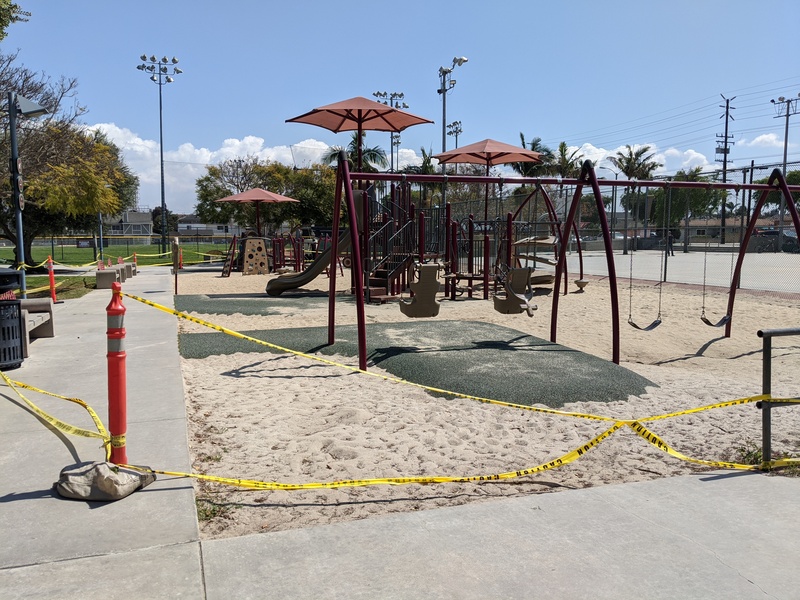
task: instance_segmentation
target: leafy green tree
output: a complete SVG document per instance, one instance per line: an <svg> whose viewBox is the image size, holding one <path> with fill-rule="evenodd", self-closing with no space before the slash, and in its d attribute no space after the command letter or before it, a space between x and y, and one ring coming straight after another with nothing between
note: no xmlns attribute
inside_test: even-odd
<svg viewBox="0 0 800 600"><path fill-rule="evenodd" d="M18 54L0 54L0 89L12 90L48 109L48 115L35 120L19 115L17 123L18 145L25 185L24 191L25 205L22 213L25 255L30 256L31 243L38 237L61 234L67 229L96 229L98 212L113 214L135 204L138 181L124 164L119 149L102 136L87 129L78 122L86 109L77 102L77 80L63 77L56 80L18 64ZM0 202L0 237L17 245L15 211L11 202ZM10 140L7 110L0 114L0 152L6 156L10 155ZM11 199L11 189L7 179L0 177L0 198Z"/></svg>
<svg viewBox="0 0 800 600"><path fill-rule="evenodd" d="M365 146L366 133L362 131L362 172L377 172L381 169L385 169L389 163L386 157L385 151L379 146L369 147ZM358 132L353 132L351 140L346 149L350 171L355 171L358 152ZM331 146L321 159L324 165L335 165L339 157L339 153L343 148L340 146Z"/></svg>
<svg viewBox="0 0 800 600"><path fill-rule="evenodd" d="M225 223L231 221L245 228L255 228L256 208L254 204L226 203L216 202L221 198L257 187L296 199L299 203L262 204L260 208L261 221L274 230L287 221L294 227L305 225L331 225L335 188L335 170L323 165L315 165L307 169L295 169L276 162L262 161L254 156L243 159L228 160L216 165L208 165L206 174L196 181L197 200L196 212L200 219L207 222Z"/></svg>
<svg viewBox="0 0 800 600"><path fill-rule="evenodd" d="M12 24L18 22L27 22L32 13L22 10L18 4L9 0L0 0L0 42L6 37L8 27Z"/></svg>
<svg viewBox="0 0 800 600"><path fill-rule="evenodd" d="M712 215L719 210L721 204L726 198L725 190L678 188L660 188L651 192L651 223L658 228L671 228L676 239L680 238L679 224L682 219L689 219ZM671 180L677 181L710 182L710 178L702 176L702 166L687 170L679 170Z"/></svg>
<svg viewBox="0 0 800 600"><path fill-rule="evenodd" d="M75 126L66 125L56 128L51 124L41 128L35 134L51 142L61 150L57 161L43 167L34 163L27 169L28 162L22 163L26 181L24 190L25 204L22 212L25 256L31 256L32 241L38 237L61 234L70 229L95 229L98 213L114 214L135 205L138 180L123 162L119 148L100 135ZM0 206L0 236L17 245L15 209L10 201ZM5 193L10 195L10 189L4 188Z"/></svg>
<svg viewBox="0 0 800 600"><path fill-rule="evenodd" d="M781 193L772 191L768 193L764 206L772 206L779 207L781 200ZM786 179L787 185L800 185L800 171L789 171L786 175ZM795 203L795 206L800 209L800 193L795 192L791 194ZM768 183L768 177L755 181L755 183Z"/></svg>
<svg viewBox="0 0 800 600"><path fill-rule="evenodd" d="M165 217L167 231L166 232L167 237L173 233L177 232L179 217L167 208L166 211L166 219ZM151 215L153 226L153 233L160 236L162 232L161 206L158 206L151 210Z"/></svg>

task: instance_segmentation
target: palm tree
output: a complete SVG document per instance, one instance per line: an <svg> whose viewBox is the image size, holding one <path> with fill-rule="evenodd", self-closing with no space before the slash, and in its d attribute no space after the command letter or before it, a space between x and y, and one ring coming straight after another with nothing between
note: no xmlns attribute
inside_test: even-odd
<svg viewBox="0 0 800 600"><path fill-rule="evenodd" d="M550 169L550 173L564 178L577 178L580 174L583 155L579 153L579 147L570 152L566 142L562 141L559 145L558 149L558 153L553 160Z"/></svg>
<svg viewBox="0 0 800 600"><path fill-rule="evenodd" d="M553 153L551 149L543 144L540 137L534 137L527 146L524 134L520 132L521 147L526 149L541 153L540 162L536 163L532 162L523 162L509 163L514 172L523 177L537 177L548 174L551 165L554 159Z"/></svg>
<svg viewBox="0 0 800 600"><path fill-rule="evenodd" d="M379 168L386 168L388 164L385 152L381 147L362 147L362 172L378 172ZM355 165L352 158L358 155L358 132L353 132L351 140L347 147L346 151L350 170L354 170ZM343 149L341 146L331 146L322 158L323 164L332 165L338 161L339 152ZM367 135L362 131L362 145Z"/></svg>
<svg viewBox="0 0 800 600"><path fill-rule="evenodd" d="M651 160L655 154L647 154L651 147L647 145L634 150L631 145L626 145L626 151L617 151L616 156L608 157L609 162L613 165L630 179L650 179L655 170L664 165L653 160Z"/></svg>
<svg viewBox="0 0 800 600"><path fill-rule="evenodd" d="M432 148L427 151L421 146L422 162L420 165L410 165L400 170L401 173L427 175L433 175L437 174L437 170L432 163ZM436 188L438 184L428 183L424 183L420 184L421 190L420 207L423 208L429 205L428 198L428 192Z"/></svg>
<svg viewBox="0 0 800 600"><path fill-rule="evenodd" d="M631 145L626 145L626 151L617 151L616 156L608 157L608 161L631 180L640 179L646 180L651 178L655 170L663 166L663 164L652 160L654 155L653 153L648 154L651 148L649 145L641 146L635 150ZM626 222L625 226L627 231L627 214L633 203L627 192L633 191L634 185L626 189L626 193L622 200L623 207L626 209L625 218ZM646 208L642 220L646 220L648 216ZM636 186L637 198L640 187Z"/></svg>

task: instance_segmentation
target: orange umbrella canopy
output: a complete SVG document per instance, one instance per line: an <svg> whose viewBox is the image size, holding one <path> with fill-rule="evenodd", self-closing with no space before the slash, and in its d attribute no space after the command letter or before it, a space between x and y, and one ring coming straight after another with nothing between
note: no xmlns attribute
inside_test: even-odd
<svg viewBox="0 0 800 600"><path fill-rule="evenodd" d="M518 162L541 162L541 154L524 148L489 139L488 139L432 156L441 163L460 163L485 164L487 177L489 174L490 166ZM484 215L484 220L488 219L488 184L487 182Z"/></svg>
<svg viewBox="0 0 800 600"><path fill-rule="evenodd" d="M524 148L489 139L488 139L432 156L441 163L463 163L484 164L488 167L494 165L518 162L541 162L541 154Z"/></svg>
<svg viewBox="0 0 800 600"><path fill-rule="evenodd" d="M286 122L302 123L314 125L325 128L336 133L344 131L358 131L358 169L361 170L361 133L366 130L393 132L399 132L411 126L426 123L434 123L432 121L375 101L362 97L355 97L350 99L316 108L302 115L286 120Z"/></svg>
<svg viewBox="0 0 800 600"><path fill-rule="evenodd" d="M259 234L261 234L260 219L260 204L267 203L300 202L298 200L259 188L254 188L216 200L218 202L251 203L256 204L256 228Z"/></svg>

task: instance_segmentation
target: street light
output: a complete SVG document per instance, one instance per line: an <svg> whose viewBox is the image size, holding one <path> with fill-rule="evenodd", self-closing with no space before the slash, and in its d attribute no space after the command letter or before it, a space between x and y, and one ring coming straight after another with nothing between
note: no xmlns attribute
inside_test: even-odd
<svg viewBox="0 0 800 600"><path fill-rule="evenodd" d="M785 109L785 125L784 146L782 172L785 178L786 176L788 143L789 121L789 117L798 112L798 99L800 99L800 93L798 93L798 98L787 98L780 96L777 101L773 99L770 101L773 105L777 113L776 118L782 117ZM779 216L780 222L779 222L778 245L777 251L780 252L783 244L783 222L785 210L785 199L781 193Z"/></svg>
<svg viewBox="0 0 800 600"><path fill-rule="evenodd" d="M167 227L165 193L164 173L163 140L162 97L162 87L174 81L172 75L182 74L182 70L174 66L180 61L174 57L170 60L165 56L158 60L154 54L149 57L143 54L139 57L143 62L135 68L150 75L149 79L158 85L159 97L159 123L160 157L161 201L161 252L165 254L167 250L166 231ZM172 66L172 71L168 65Z"/></svg>
<svg viewBox="0 0 800 600"><path fill-rule="evenodd" d="M373 96L377 98L379 102L396 109L407 109L410 105L400 101L404 99L404 92L394 92L388 93L384 91L373 92ZM390 171L394 172L394 147L399 146L400 140L399 133L390 132ZM398 168L399 166L399 152L398 154Z"/></svg>
<svg viewBox="0 0 800 600"><path fill-rule="evenodd" d="M442 152L446 152L446 95L456 84L456 80L452 80L452 71L457 66L461 66L469 60L465 57L453 57L452 66L448 68L444 67L439 67L440 86L437 91L442 97L443 114L442 121ZM444 205L446 201L446 191L443 186L442 195L442 204ZM445 174L445 164L442 162L442 174Z"/></svg>
<svg viewBox="0 0 800 600"><path fill-rule="evenodd" d="M24 206L23 185L21 163L19 157L17 135L17 116L36 117L42 116L48 112L45 108L13 92L7 92L7 108L9 115L9 123L11 154L10 162L12 190L12 198L15 210L16 228L16 239L17 261L21 271L20 284L20 294L22 298L27 298L27 293L25 271L25 258L22 213Z"/></svg>

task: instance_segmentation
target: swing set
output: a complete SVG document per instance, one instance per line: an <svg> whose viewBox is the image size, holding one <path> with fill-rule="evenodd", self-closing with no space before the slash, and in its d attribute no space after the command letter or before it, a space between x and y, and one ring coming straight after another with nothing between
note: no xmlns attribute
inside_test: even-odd
<svg viewBox="0 0 800 600"><path fill-rule="evenodd" d="M597 209L608 271L611 311L612 345L612 362L620 364L619 308L618 285L607 215L592 161L585 161L577 179L516 177L503 179L506 185L534 185L545 194L544 185L571 186L575 190L565 218L556 228L555 237L559 240L552 299L550 341L556 344L558 311L562 277L564 281L564 295L567 294L567 270L565 246L568 240L567 232L576 230L576 217L584 189L590 186ZM774 169L767 183L714 183L690 181L650 181L602 180L602 186L625 187L700 189L742 189L760 192L760 196L742 241L731 278L727 309L724 316L716 324L706 316L705 286L706 274L704 268L704 287L701 320L707 325L715 327L725 326L725 337L730 337L733 320L734 302L746 249L769 193L776 192L783 195L796 232L800 235L800 219L791 194L800 192L800 186L788 186L780 169ZM364 273L361 261L361 225L357 221L352 183L361 180L399 181L402 175L390 173L350 173L345 157L341 152L337 175L332 248L336 250L340 207L346 204L351 230L360 234L353 236L353 278L355 285L359 356L359 369L366 370L366 328L363 310L364 301L363 288ZM335 270L330 280L328 341L332 345L335 337ZM403 174L403 180L409 182L444 184L444 175L419 175ZM659 293L658 316L648 326L638 326L633 319L632 306L629 312L629 323L638 330L651 331L661 323L662 286ZM499 178L476 176L450 175L449 180L467 183L497 183ZM666 272L666 255L669 248L665 243L662 266ZM522 302L512 296L521 309ZM580 279L583 280L582 262L580 268ZM523 290L523 296L528 304L529 300ZM580 243L576 231L576 242Z"/></svg>

